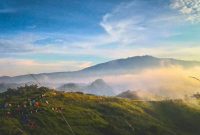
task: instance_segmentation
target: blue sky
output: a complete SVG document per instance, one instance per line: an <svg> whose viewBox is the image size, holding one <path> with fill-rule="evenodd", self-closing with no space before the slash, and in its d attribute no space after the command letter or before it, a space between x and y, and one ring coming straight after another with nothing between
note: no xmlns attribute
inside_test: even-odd
<svg viewBox="0 0 200 135"><path fill-rule="evenodd" d="M189 60L200 60L200 0L83 0L10 0L0 0L0 75L14 75L25 74L28 72L38 73L43 72L66 71L71 71L81 69L99 63L114 59L134 56L137 55L151 55L159 57L170 57Z"/></svg>

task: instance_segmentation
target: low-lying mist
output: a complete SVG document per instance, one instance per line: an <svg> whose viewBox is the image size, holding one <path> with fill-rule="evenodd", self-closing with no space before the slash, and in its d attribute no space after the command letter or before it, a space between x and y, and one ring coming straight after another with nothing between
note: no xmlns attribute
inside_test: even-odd
<svg viewBox="0 0 200 135"><path fill-rule="evenodd" d="M139 93L139 94L145 97L146 97L154 95L159 97L170 98L183 98L187 96L189 96L195 93L200 92L200 81L196 78L200 78L200 67L186 68L184 68L180 66L168 66L170 67L155 68L139 71L137 72L133 71L133 73L122 74L110 75L87 77L83 78L85 77L74 78L63 80L55 80L51 81L52 87L53 85L55 89L63 84L72 82L73 83L83 83L88 84L92 82L97 79L102 79L107 83L113 88L114 88L115 95L121 94L120 93L128 90L133 91L143 91ZM48 83L48 79L47 77L47 81Z"/></svg>
<svg viewBox="0 0 200 135"><path fill-rule="evenodd" d="M176 66L173 66L173 67L154 69L145 70L137 73L131 74L117 75L109 76L105 76L102 78L116 89L116 93L119 93L123 91L130 90L134 91L141 90L160 96L172 98L182 98L186 96L186 95L190 95L199 91L200 91L200 81L191 77L196 77L197 79L200 75L200 68L196 67L188 69Z"/></svg>

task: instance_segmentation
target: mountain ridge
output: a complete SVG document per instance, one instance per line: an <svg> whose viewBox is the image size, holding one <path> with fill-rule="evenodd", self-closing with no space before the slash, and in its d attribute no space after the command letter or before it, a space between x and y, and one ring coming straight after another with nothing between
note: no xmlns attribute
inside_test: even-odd
<svg viewBox="0 0 200 135"><path fill-rule="evenodd" d="M6 76L2 77L0 77L0 82L4 83L8 82L9 83L23 83L33 81L35 81L35 78L39 81L42 82L46 80L49 81L67 79L79 78L88 77L92 77L96 76L98 77L104 75L120 74L137 72L146 69L164 67L168 67L172 65L176 65L188 68L195 66L200 66L200 62L195 61L175 60L177 59L167 58L159 58L147 55L143 55L145 56L137 56L114 60L103 63L98 64L81 70L76 71L64 72L55 72L49 73L31 74L22 75L11 77Z"/></svg>
<svg viewBox="0 0 200 135"><path fill-rule="evenodd" d="M172 58L160 58L149 55L143 55L141 56L135 56L131 57L123 58L112 60L105 62L90 66L91 67L84 68L79 70L71 71L63 71L55 72L39 73L33 73L33 75L45 75L50 74L65 73L71 73L78 72L90 69L91 68L101 65L110 63L111 62L121 61L126 60L138 58L150 58L157 59L172 60L186 62L195 63L200 64L200 61L192 60L183 60ZM24 75L10 76L0 76L0 78L10 78L24 76L29 75L27 74L22 74Z"/></svg>
<svg viewBox="0 0 200 135"><path fill-rule="evenodd" d="M59 87L58 86L58 90L64 91L67 92L82 92L87 94L91 94L103 96L110 96L114 95L114 89L110 86L102 79L96 79L96 80L88 84L84 84L72 83L67 83Z"/></svg>

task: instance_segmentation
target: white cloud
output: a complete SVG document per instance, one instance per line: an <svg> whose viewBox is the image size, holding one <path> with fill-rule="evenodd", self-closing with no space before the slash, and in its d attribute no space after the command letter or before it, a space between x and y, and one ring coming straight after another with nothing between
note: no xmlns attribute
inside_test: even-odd
<svg viewBox="0 0 200 135"><path fill-rule="evenodd" d="M187 21L190 21L194 23L196 22L199 23L200 21L200 0L173 0L171 4L171 6L172 8L177 10L182 14L185 16Z"/></svg>
<svg viewBox="0 0 200 135"><path fill-rule="evenodd" d="M92 65L92 63L87 61L66 61L48 62L42 62L31 60L22 59L6 58L1 58L0 61L0 75L18 75L32 73L41 73L52 72L69 71L74 71L82 69L88 67Z"/></svg>
<svg viewBox="0 0 200 135"><path fill-rule="evenodd" d="M36 25L31 25L27 26L27 29L34 29L38 26Z"/></svg>
<svg viewBox="0 0 200 135"><path fill-rule="evenodd" d="M138 55L153 55L159 57L170 57L193 60L197 60L200 58L199 54L200 50L198 43L186 42L188 43L178 43L174 44L170 43L157 43L154 47L149 44L149 46L138 46L135 48L130 48L130 46L123 45L119 45L116 41L114 44L115 47L111 49L107 48L110 45L108 44L113 42L113 39L111 40L108 35L96 36L78 40L76 41L71 41L67 42L67 37L63 36L57 36L63 38L63 44L56 43L43 45L35 45L34 42L41 39L47 38L55 35L38 35L25 33L21 35L17 35L13 37L5 38L0 38L0 50L1 56L5 55L10 57L15 56L27 56L25 55L51 54L56 56L57 54L62 55L66 55L66 58L68 55L81 57L87 55L95 56L110 59L115 59L124 57L128 57ZM105 48L101 48L102 45L106 46Z"/></svg>
<svg viewBox="0 0 200 135"><path fill-rule="evenodd" d="M36 34L38 33L19 33L19 34L8 36L1 36L0 39L0 53L3 54L11 54L9 55L15 54L19 55L28 54L78 54L76 53L83 54L87 54L86 50L90 50L98 46L104 45L110 43L111 43L111 39L108 36L104 35L99 35L93 36L87 37L89 36L70 35L66 34L50 33ZM45 43L38 44L37 41L45 41Z"/></svg>
<svg viewBox="0 0 200 135"><path fill-rule="evenodd" d="M9 54L18 53L18 54L23 53L28 53L35 52L41 49L42 48L38 48L38 47L33 45L33 43L34 41L42 38L42 37L36 34L26 33L22 33L24 34L19 34L12 36L1 36L0 39L0 53L3 54L7 54L5 53Z"/></svg>
<svg viewBox="0 0 200 135"><path fill-rule="evenodd" d="M177 16L171 13L164 10L165 6L156 7L155 5L151 5L151 1L142 1L136 0L131 2L123 3L118 6L112 11L111 12L104 15L102 21L101 20L100 24L102 27L110 37L111 40L121 45L130 45L134 46L141 45L151 45L151 42L157 42L157 41L171 37L177 34L177 33L173 31L173 28L177 26L178 25L177 23L181 22ZM143 10L146 9L148 10Z"/></svg>

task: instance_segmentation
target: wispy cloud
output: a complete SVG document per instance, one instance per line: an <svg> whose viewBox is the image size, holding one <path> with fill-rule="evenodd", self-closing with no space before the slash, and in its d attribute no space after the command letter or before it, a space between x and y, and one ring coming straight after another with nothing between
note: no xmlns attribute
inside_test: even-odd
<svg viewBox="0 0 200 135"><path fill-rule="evenodd" d="M122 45L136 45L151 44L152 40L155 44L155 42L166 38L172 37L178 33L173 31L173 29L176 26L182 21L178 21L178 17L170 12L170 8L165 6L166 5L159 5L160 7L155 6L151 1L140 1L136 0L132 2L123 3L115 8L112 12L105 14L100 24L102 27L107 33L113 41L117 42Z"/></svg>
<svg viewBox="0 0 200 135"><path fill-rule="evenodd" d="M0 74L3 75L18 75L30 73L39 73L52 72L69 71L73 71L82 69L88 67L92 65L92 63L87 61L59 61L55 63L56 62L43 62L31 60L25 59L6 58L1 58L0 61Z"/></svg>
<svg viewBox="0 0 200 135"><path fill-rule="evenodd" d="M200 1L198 0L173 0L171 4L171 6L172 8L177 10L187 18L185 19L192 22L195 23L197 22L198 24L200 21Z"/></svg>
<svg viewBox="0 0 200 135"><path fill-rule="evenodd" d="M22 53L29 53L33 52L37 50L37 47L34 47L32 43L33 42L36 40L41 38L42 37L35 35L37 34L31 34L26 33L22 34L18 34L13 36L14 35L10 36L4 36L0 37L0 52L1 54L5 54L10 53L8 54L19 53L17 54Z"/></svg>
<svg viewBox="0 0 200 135"><path fill-rule="evenodd" d="M34 29L38 26L36 25L31 25L27 26L27 29Z"/></svg>
<svg viewBox="0 0 200 135"><path fill-rule="evenodd" d="M97 36L85 38L77 38L80 40L67 40L74 37L69 36L58 35L56 36L52 34L43 35L26 33L23 34L17 35L9 37L0 38L0 50L1 54L0 57L4 55L13 56L17 56L36 55L40 54L47 55L45 54L57 55L64 55L67 57L68 55L81 57L87 55L100 57L104 58L113 59L138 55L143 55L147 54L152 55L159 57L172 57L182 59L197 60L200 58L199 54L200 50L199 44L194 42L180 43L157 43L154 48L149 42L148 46L140 46L135 48L125 44L121 45L120 43L116 42L113 43L113 40L110 39L108 35ZM45 39L45 43L37 44L34 42L41 41ZM113 44L112 50L109 48L109 44Z"/></svg>

